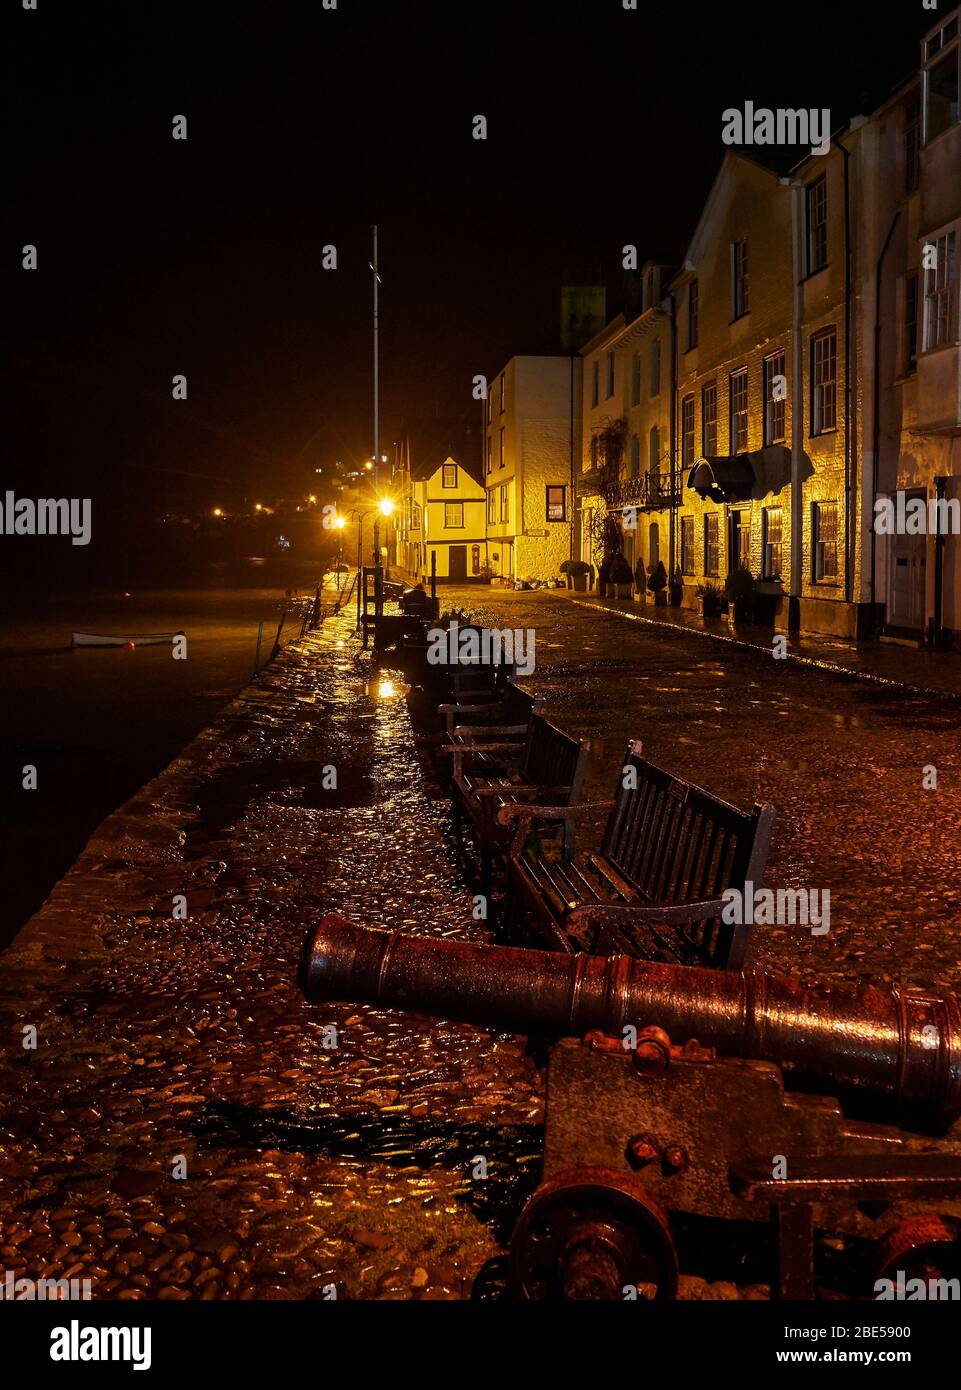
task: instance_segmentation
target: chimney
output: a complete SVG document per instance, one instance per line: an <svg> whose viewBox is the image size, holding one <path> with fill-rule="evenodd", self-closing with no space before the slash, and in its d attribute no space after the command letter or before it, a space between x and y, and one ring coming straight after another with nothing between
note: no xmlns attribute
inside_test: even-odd
<svg viewBox="0 0 961 1390"><path fill-rule="evenodd" d="M604 326L606 319L606 290L603 283L591 284L563 284L561 290L560 339L564 352L574 353Z"/></svg>

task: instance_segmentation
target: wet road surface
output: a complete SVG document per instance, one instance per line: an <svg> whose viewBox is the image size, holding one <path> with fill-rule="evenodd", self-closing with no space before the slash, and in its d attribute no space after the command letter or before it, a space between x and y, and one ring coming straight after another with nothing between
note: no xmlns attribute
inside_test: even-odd
<svg viewBox="0 0 961 1390"><path fill-rule="evenodd" d="M425 782L399 678L357 655L348 618L339 619L284 656L164 772L110 819L0 963L0 1264L18 1276L90 1278L94 1298L462 1298L503 1239L538 1170L544 1079L519 1038L351 1005L308 1007L294 984L304 929L321 911L338 910L360 922L442 935L482 936L451 852L449 805ZM665 634L545 593L444 592L501 626L535 628L537 664L529 683L545 695L550 717L593 743L588 794L608 795L628 737L641 737L650 756L738 804L770 799L779 811L768 882L832 889L832 926L825 938L794 928L756 928L752 963L799 973L957 986L958 740L961 707L904 699L681 634ZM736 1297L735 1284L687 1281L687 1297ZM938 766L938 791L922 790L924 764ZM319 770L337 767L337 787L324 789ZM177 894L187 897L187 920L173 915Z"/></svg>

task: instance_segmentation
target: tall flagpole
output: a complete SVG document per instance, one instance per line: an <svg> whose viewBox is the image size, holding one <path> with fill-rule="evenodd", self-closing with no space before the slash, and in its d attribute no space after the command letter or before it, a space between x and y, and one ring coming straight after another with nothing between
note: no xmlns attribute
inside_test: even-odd
<svg viewBox="0 0 961 1390"><path fill-rule="evenodd" d="M372 229L373 235L373 258L371 264L373 279L373 467L375 497L379 498L379 469L380 461L379 438L379 352L378 335L379 331L378 304L378 230L375 224ZM379 566L381 562L380 554L379 513L375 513L374 538L374 564Z"/></svg>

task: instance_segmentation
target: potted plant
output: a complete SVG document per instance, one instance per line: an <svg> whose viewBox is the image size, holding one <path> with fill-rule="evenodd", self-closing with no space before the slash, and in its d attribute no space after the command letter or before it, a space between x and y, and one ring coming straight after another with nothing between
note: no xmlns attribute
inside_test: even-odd
<svg viewBox="0 0 961 1390"><path fill-rule="evenodd" d="M630 599L632 595L634 577L632 569L629 563L622 553L617 553L612 557L609 574L608 586L613 586L614 592L613 596L619 599Z"/></svg>
<svg viewBox="0 0 961 1390"><path fill-rule="evenodd" d="M478 571L477 577L480 583L490 584L494 575L494 571L489 563L483 563Z"/></svg>
<svg viewBox="0 0 961 1390"><path fill-rule="evenodd" d="M647 588L653 594L655 605L662 606L667 606L668 598L667 592L668 576L663 562L659 560L653 568L647 579Z"/></svg>
<svg viewBox="0 0 961 1390"><path fill-rule="evenodd" d="M590 566L586 561L575 559L569 559L562 562L559 567L560 573L567 576L567 586L575 591L586 591Z"/></svg>
<svg viewBox="0 0 961 1390"><path fill-rule="evenodd" d="M753 613L755 581L750 571L742 567L738 567L730 572L724 582L724 593L733 609L733 619L736 624L753 621Z"/></svg>
<svg viewBox="0 0 961 1390"><path fill-rule="evenodd" d="M707 580L695 588L695 595L701 598L702 604L702 614L705 619L715 619L720 616L723 591L720 584L712 580Z"/></svg>

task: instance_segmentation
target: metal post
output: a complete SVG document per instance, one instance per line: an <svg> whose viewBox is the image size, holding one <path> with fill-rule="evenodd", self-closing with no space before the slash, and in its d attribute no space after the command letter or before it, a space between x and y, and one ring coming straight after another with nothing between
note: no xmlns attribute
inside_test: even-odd
<svg viewBox="0 0 961 1390"><path fill-rule="evenodd" d="M933 632L932 646L937 651L946 646L943 630L943 583L945 534L941 526L941 513L945 509L939 505L945 500L947 476L938 476L934 478L937 507L935 538L935 557Z"/></svg>
<svg viewBox="0 0 961 1390"><path fill-rule="evenodd" d="M357 513L358 535L357 558L357 607L356 630L360 632L361 624L361 596L363 563L362 558L362 526L363 518L362 514Z"/></svg>

